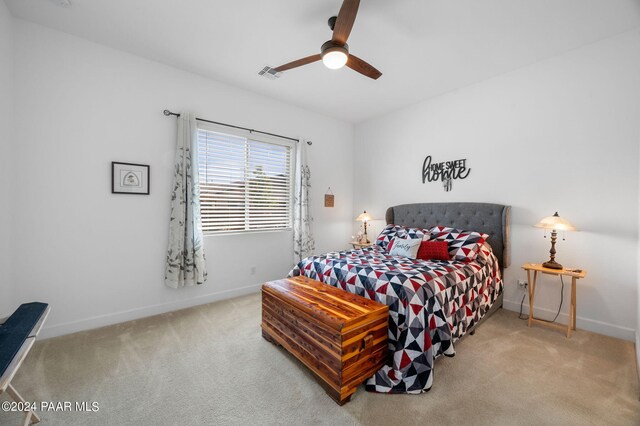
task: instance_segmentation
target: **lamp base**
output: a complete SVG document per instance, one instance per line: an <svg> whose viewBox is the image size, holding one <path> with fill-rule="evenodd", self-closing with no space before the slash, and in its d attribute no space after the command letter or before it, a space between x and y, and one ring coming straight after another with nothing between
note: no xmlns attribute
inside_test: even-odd
<svg viewBox="0 0 640 426"><path fill-rule="evenodd" d="M553 260L551 260L542 264L543 267L551 269L563 269L563 266L557 262Z"/></svg>

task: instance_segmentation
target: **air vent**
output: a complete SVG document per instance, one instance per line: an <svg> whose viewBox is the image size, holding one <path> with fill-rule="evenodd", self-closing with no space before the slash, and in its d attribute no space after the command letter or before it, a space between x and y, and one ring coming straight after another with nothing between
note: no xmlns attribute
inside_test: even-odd
<svg viewBox="0 0 640 426"><path fill-rule="evenodd" d="M271 80L278 78L282 75L282 72L278 72L273 68L267 65L258 73L258 74L267 78Z"/></svg>

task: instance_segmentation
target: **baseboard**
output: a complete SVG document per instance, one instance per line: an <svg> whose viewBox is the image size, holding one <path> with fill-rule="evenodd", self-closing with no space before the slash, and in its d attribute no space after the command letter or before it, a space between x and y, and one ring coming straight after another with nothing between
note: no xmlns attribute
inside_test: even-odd
<svg viewBox="0 0 640 426"><path fill-rule="evenodd" d="M53 325L43 328L39 335L40 339L44 339L101 327L164 313L232 298L253 293L259 291L260 284L253 285L231 290L200 296L194 298L150 306L92 317L76 321ZM577 321L579 328L597 333L619 338L630 341L635 341L638 367L640 376L640 334L632 329L578 316ZM510 301L505 299L502 304L505 309L518 312L520 308L520 301ZM552 310L541 308L536 308L536 312L544 312L552 318L556 313ZM568 314L560 313L559 318L560 322L568 322ZM528 315L528 305L524 304L522 312Z"/></svg>
<svg viewBox="0 0 640 426"><path fill-rule="evenodd" d="M256 284L249 286L200 296L188 299L150 306L92 317L80 320L58 324L54 324L48 327L44 327L39 336L39 340L45 339L106 326L178 310L223 300L258 292L260 288L261 284Z"/></svg>
<svg viewBox="0 0 640 426"><path fill-rule="evenodd" d="M578 316L576 318L577 328L582 329L596 333L618 338L633 342L637 342L637 338L635 330L630 328ZM503 303L503 307L508 310L519 312L520 308L520 301L512 301L504 299ZM535 307L536 314L544 313L546 318L552 319L558 311L543 308ZM568 324L568 314L560 312L557 322ZM523 304L523 314L528 315L528 303Z"/></svg>

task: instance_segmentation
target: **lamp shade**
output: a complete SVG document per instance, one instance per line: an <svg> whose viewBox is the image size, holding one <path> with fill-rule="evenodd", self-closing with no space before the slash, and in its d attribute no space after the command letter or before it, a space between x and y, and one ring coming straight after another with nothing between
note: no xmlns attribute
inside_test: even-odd
<svg viewBox="0 0 640 426"><path fill-rule="evenodd" d="M540 222L535 225L535 227L554 230L559 231L575 231L577 230L570 222L563 218L559 216L557 212L552 216L543 218Z"/></svg>
<svg viewBox="0 0 640 426"><path fill-rule="evenodd" d="M366 222L372 220L372 217L365 211L356 218L356 221Z"/></svg>

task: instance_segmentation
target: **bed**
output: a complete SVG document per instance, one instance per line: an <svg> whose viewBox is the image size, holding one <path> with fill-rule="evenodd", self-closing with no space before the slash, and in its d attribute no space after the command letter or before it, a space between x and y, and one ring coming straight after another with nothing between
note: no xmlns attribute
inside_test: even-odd
<svg viewBox="0 0 640 426"><path fill-rule="evenodd" d="M502 306L502 272L509 264L509 228L510 206L485 203L421 203L391 206L386 213L386 223L415 228L429 228L440 225L487 234L488 238L474 261L429 261L390 255L384 247L375 244L370 247L328 253L305 258L294 267L289 276L302 275L385 304L389 305L389 345L391 365L385 366L366 382L366 390L387 393L421 393L429 390L433 385L435 361L439 356L455 356L454 343L467 334L472 333L481 322Z"/></svg>

